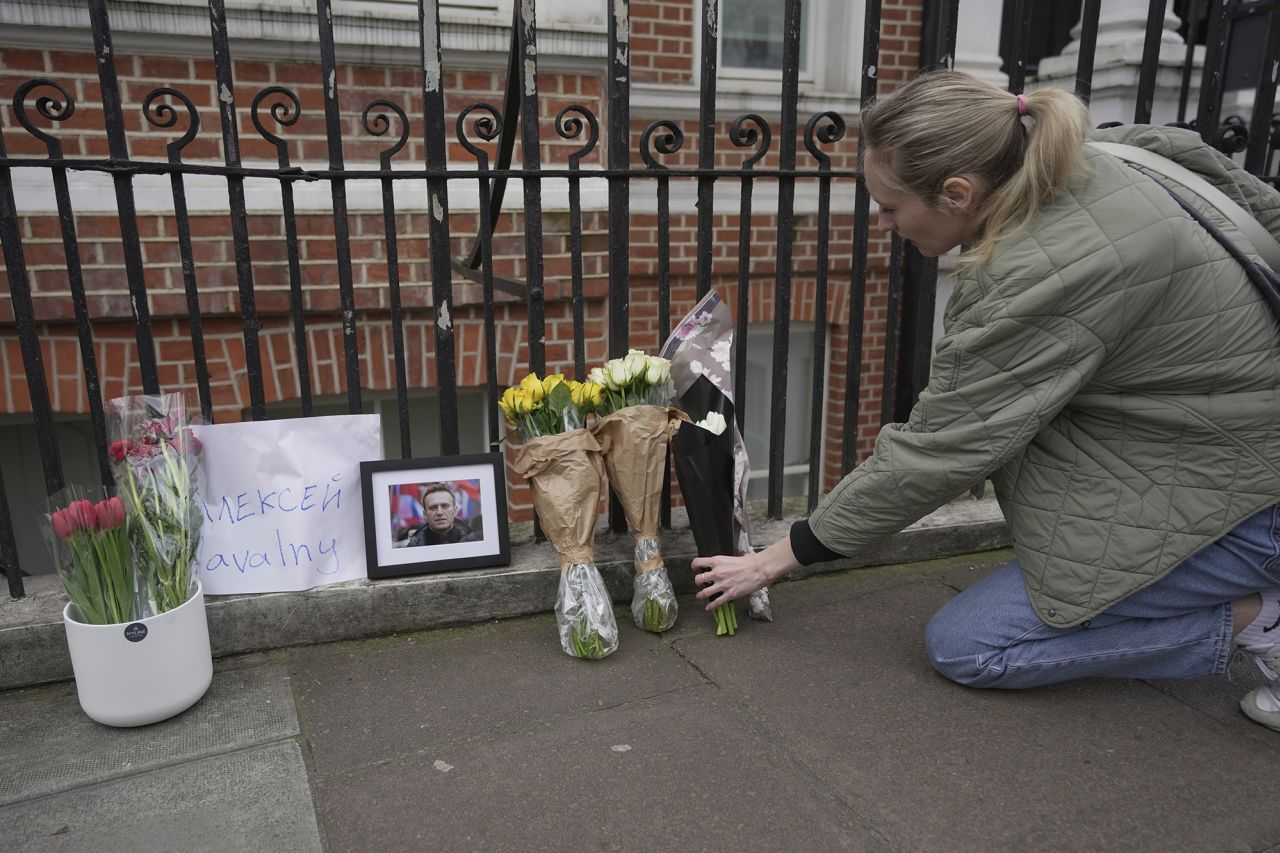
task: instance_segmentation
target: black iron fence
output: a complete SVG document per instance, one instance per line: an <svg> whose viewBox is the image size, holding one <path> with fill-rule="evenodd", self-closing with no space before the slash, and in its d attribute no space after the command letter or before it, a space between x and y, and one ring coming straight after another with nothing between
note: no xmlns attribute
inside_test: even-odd
<svg viewBox="0 0 1280 853"><path fill-rule="evenodd" d="M546 370L542 182L551 178L568 180L574 363L584 373L581 161L601 143L600 119L582 103L568 106L553 119L556 135L581 143L561 167L541 163L536 3L514 3L505 103L472 103L449 121L443 84L440 13L435 0L419 0L425 162L410 169L391 166L406 145L410 126L403 107L383 97L363 110L363 127L376 137L400 127L400 136L381 151L377 170L345 167L330 0L316 0L329 168L305 170L291 164L288 145L262 122L263 110L282 128L298 120L299 98L288 86L270 85L253 94L251 113L254 128L279 154L276 168L248 167L241 162L236 90L223 0L208 3L224 164L186 162L182 154L206 118L183 91L159 86L131 106L122 101L106 0L88 0L109 157L67 157L57 135L37 126L30 110L55 125L73 115L76 99L55 79L37 77L18 86L12 101L15 120L48 149L45 157L10 157L0 136L0 236L46 488L50 494L63 487L63 473L12 181L13 168L46 169L56 198L94 441L103 484L111 483L99 371L68 182L69 172L84 171L110 174L114 189L143 391L161 391L135 207L134 177L166 174L170 179L199 400L207 420L214 415L184 177L211 174L226 180L251 418L267 416L244 185L248 178L279 182L288 259L292 329L302 411L312 415L313 399L293 192L298 182L327 182L331 191L347 402L350 412L361 411L362 394L347 204L348 182L374 179L381 187L401 453L409 456L408 401L394 190L397 181L426 180L433 307L439 316L452 315L456 274L478 280L483 292L490 441L498 439L495 291L517 293L528 307L528 369ZM741 188L736 372L738 400L746 396L747 282L755 182L778 183L776 266L773 287L773 352L768 461L768 513L781 516L792 284L792 241L797 181L816 181L818 198L814 347L812 381L809 504L818 498L828 336L825 320L833 181L854 193L844 424L858 425L869 252L869 196L856 170L835 168L822 147L840 140L855 118L824 110L802 122L798 114L802 0L785 0L780 118L775 131L760 115L744 114L729 125L729 142L745 152L736 168L715 165L718 6L697 13L701 57L697 167L671 169L654 157L681 149L684 133L674 120L655 121L641 133L638 165L631 155L628 0L610 0L608 12L606 164L589 175L608 182L608 350L615 357L628 350L631 186L637 181L654 182L658 201L658 340L670 331L669 182L696 181L698 293L711 281L715 182L736 181ZM1207 48L1196 116L1185 120L1192 80L1189 46L1178 119L1228 154L1243 154L1248 170L1271 175L1278 130L1273 114L1280 32L1280 2L1189 2L1189 32L1205 31ZM882 422L902 418L925 383L931 346L937 263L894 238L891 246ZM524 279L517 283L494 275L493 238L506 184L513 179L523 183ZM458 395L455 340L449 323L437 323L434 343L442 454L458 453ZM1232 40L1247 27L1262 35L1251 119L1220 116L1228 62L1241 62ZM925 2L920 67L950 66L954 58L960 2ZM451 256L448 183L463 181L477 185L481 210L474 250L463 259ZM1166 0L1151 0L1133 121L1150 121ZM159 129L188 124L162 161L130 157L126 137L126 105ZM865 11L860 98L863 106L877 93L882 3L868 0ZM0 562L13 597L24 595L11 518L0 470ZM1100 0L1085 0L1076 92L1090 98ZM1009 63L1011 90L1023 90L1031 2L1010 0L1017 36ZM473 169L450 168L446 161L449 130L476 162ZM840 462L846 472L854 466L858 429L844 428ZM777 167L758 165L777 139ZM477 143L496 141L496 160ZM522 162L511 163L518 137ZM809 158L798 160L800 141Z"/></svg>

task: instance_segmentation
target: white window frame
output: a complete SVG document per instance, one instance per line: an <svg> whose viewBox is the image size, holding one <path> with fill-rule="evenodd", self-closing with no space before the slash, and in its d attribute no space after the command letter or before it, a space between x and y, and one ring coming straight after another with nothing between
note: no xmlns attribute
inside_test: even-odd
<svg viewBox="0 0 1280 853"><path fill-rule="evenodd" d="M723 59L724 25L723 16L719 23L719 32L717 40L717 58L718 80L765 81L776 81L781 79L781 70L760 69L726 66ZM815 7L826 5L824 0L806 5L802 17L806 18L808 43L807 67L801 67L799 74L800 85L811 85L814 81L813 69L819 66L818 52L822 47L817 31ZM725 4L732 0L718 0L720 7L720 14L724 16ZM699 28L695 33L695 42L699 44L699 53L701 37Z"/></svg>
<svg viewBox="0 0 1280 853"><path fill-rule="evenodd" d="M828 93L856 97L860 87L865 0L809 0L805 14L808 31L808 67L800 72L802 94ZM718 56L717 90L729 94L748 94L757 92L762 81L781 81L781 70L773 71L723 67ZM695 68L701 69L701 25L708 0L701 0L694 30ZM719 0L719 13L724 14L723 0ZM763 100L777 100L771 96Z"/></svg>

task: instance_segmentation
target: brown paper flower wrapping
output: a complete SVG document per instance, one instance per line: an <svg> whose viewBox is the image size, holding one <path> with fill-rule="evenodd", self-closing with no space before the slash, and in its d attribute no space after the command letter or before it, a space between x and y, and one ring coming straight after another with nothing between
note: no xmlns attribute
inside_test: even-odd
<svg viewBox="0 0 1280 853"><path fill-rule="evenodd" d="M562 572L575 563L594 565L593 538L597 520L602 476L601 448L595 436L584 428L563 433L532 438L519 447L511 466L529 482L542 529L560 556Z"/></svg>
<svg viewBox="0 0 1280 853"><path fill-rule="evenodd" d="M592 430L604 455L604 466L611 485L621 504L628 523L637 539L658 536L660 524L660 499L667 462L667 450L671 436L686 416L677 410L662 406L643 405L624 408L599 420Z"/></svg>
<svg viewBox="0 0 1280 853"><path fill-rule="evenodd" d="M636 626L655 633L662 633L674 626L678 613L678 605L659 549L660 503L670 437L685 417L681 412L664 406L637 405L624 408L599 420L593 430L602 447L605 469L636 540L632 613Z"/></svg>

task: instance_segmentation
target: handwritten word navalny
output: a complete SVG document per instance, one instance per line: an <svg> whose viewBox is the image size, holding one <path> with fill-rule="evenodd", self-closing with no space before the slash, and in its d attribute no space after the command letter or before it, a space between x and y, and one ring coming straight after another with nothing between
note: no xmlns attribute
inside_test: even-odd
<svg viewBox="0 0 1280 853"><path fill-rule="evenodd" d="M230 567L244 573L252 569L275 568L305 568L322 575L332 575L340 571L337 537L322 538L314 544L291 541L284 532L299 515L316 515L341 508L342 474L335 474L325 483L301 483L268 491L258 488L224 496L214 503L204 502L203 508L208 524L247 525L252 529L246 545L233 551L205 555L203 568L207 573Z"/></svg>

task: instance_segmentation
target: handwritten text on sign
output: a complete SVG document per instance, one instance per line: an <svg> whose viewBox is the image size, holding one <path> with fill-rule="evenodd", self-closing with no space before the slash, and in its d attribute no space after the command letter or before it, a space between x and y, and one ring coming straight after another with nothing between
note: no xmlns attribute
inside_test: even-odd
<svg viewBox="0 0 1280 853"><path fill-rule="evenodd" d="M354 415L201 426L196 433L205 446L201 461L201 494L204 517L197 572L208 594L292 591L366 576L359 461L381 458L379 420L377 415Z"/></svg>

